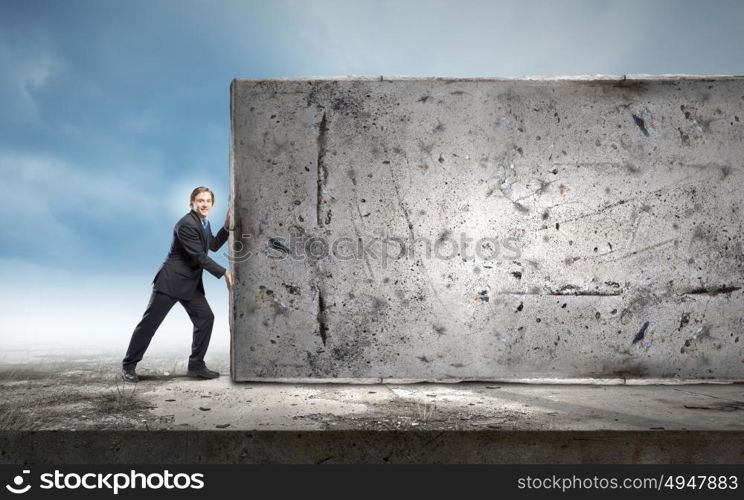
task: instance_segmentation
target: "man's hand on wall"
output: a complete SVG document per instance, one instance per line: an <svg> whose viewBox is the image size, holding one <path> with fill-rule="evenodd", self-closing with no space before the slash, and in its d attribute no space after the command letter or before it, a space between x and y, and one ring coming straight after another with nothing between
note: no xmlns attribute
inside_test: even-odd
<svg viewBox="0 0 744 500"><path fill-rule="evenodd" d="M229 208L226 214L226 216L224 225L224 229L229 231L230 230L231 216L231 211Z"/></svg>
<svg viewBox="0 0 744 500"><path fill-rule="evenodd" d="M224 276L228 290L232 290L233 284L233 278L230 270L226 270Z"/></svg>

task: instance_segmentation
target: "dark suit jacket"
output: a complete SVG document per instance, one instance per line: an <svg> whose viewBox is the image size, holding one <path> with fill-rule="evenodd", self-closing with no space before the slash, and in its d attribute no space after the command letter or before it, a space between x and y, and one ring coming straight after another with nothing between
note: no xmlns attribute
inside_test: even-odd
<svg viewBox="0 0 744 500"><path fill-rule="evenodd" d="M229 234L222 226L216 236L211 235L211 229L206 239L199 216L192 210L177 222L173 231L173 239L169 253L154 278L153 283L156 290L178 299L191 299L199 294L205 295L201 272L205 269L217 278L221 278L227 270L208 256L208 250L217 251L227 241Z"/></svg>

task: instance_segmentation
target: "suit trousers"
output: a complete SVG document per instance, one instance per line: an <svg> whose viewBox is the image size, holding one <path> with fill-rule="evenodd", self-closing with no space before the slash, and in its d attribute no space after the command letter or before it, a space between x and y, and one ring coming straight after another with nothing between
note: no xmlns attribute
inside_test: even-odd
<svg viewBox="0 0 744 500"><path fill-rule="evenodd" d="M141 361L156 331L170 310L176 302L180 302L188 314L193 324L193 334L192 349L188 364L188 370L199 370L205 366L204 359L210 340L214 321L214 315L204 295L197 295L191 299L177 299L153 289L149 302L141 320L133 332L126 355L122 363L125 369L134 369L137 363Z"/></svg>

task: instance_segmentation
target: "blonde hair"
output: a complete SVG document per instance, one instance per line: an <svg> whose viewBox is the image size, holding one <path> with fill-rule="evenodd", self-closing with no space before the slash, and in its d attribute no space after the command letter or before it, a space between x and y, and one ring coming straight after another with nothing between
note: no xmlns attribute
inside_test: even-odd
<svg viewBox="0 0 744 500"><path fill-rule="evenodd" d="M190 202L193 203L197 195L201 194L202 193L207 192L211 195L212 201L212 205L214 205L215 197L214 198L214 193L207 187L203 186L199 186L192 191L190 198Z"/></svg>

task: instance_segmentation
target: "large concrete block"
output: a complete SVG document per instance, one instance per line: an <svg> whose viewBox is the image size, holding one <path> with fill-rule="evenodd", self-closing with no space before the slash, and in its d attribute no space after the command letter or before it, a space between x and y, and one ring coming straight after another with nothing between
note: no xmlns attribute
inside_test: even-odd
<svg viewBox="0 0 744 500"><path fill-rule="evenodd" d="M744 378L742 212L744 177L744 77L625 77L558 79L447 79L377 78L234 80L232 87L231 184L237 230L231 245L237 284L231 296L232 373L235 380L290 378L500 379L542 377L607 377Z"/></svg>

